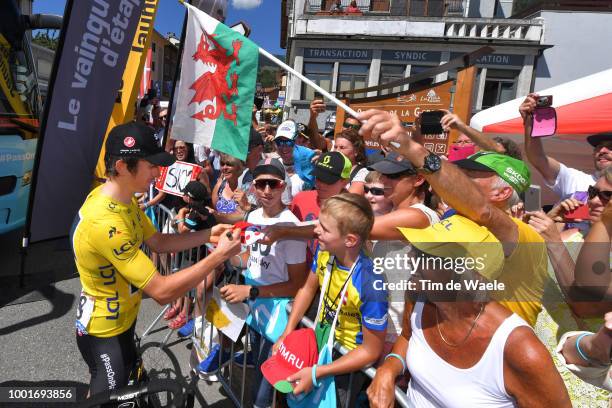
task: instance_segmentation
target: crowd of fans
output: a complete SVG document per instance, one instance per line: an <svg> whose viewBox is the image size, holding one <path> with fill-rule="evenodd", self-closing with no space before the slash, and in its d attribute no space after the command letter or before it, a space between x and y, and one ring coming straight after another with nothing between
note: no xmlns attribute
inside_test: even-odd
<svg viewBox="0 0 612 408"><path fill-rule="evenodd" d="M264 238L230 259L233 265L243 271L240 283L221 287L221 294L229 303L291 300L293 305L283 327L266 328L266 323L253 321L247 362L256 368L251 401L258 407L270 406L274 387L261 372L266 360L283 348L305 314L318 321L317 343L320 349L330 336L349 351L343 356L335 351L328 364L298 369L287 379L293 394L308 393L326 378L334 378L340 407L368 402L373 407L393 407L395 385L401 386L414 406L609 406L612 383L609 370L612 345L612 286L610 280L610 247L612 231L612 133L592 135L585 140L593 146L593 171L588 174L567 166L546 154L541 138L530 137L537 94L529 94L520 107L525 132L523 153L513 140L485 135L469 127L457 116L447 111L441 122L444 131L456 130L460 135L442 159L424 149L418 119L409 133L395 115L373 110L346 120L340 132L318 132L317 117L326 109L322 99L310 104L310 119L306 125L289 120L275 127L258 123L254 116L246 161L199 146L171 139L165 148L178 159L203 166L201 177L185 186L183 198L152 191L140 199L142 210L160 203L177 215L165 228L180 234L208 228L217 223L232 224L243 220L264 232ZM547 213L542 208L525 211L522 203L532 181L528 162L560 198ZM204 305L193 306L189 297L173 303L164 316L170 327L187 337ZM220 352L225 362L229 344L222 344L197 368L203 376L217 371ZM366 153L364 135L378 141L384 150ZM457 264L460 258L484 259L482 268ZM567 216L580 207L586 207L589 215L581 219ZM372 381L360 371L373 364L378 370ZM435 267L437 260L454 260L453 267ZM198 286L198 294L214 285L211 278ZM404 280L413 282L416 286L391 286ZM165 126L162 121L151 121L157 132Z"/></svg>

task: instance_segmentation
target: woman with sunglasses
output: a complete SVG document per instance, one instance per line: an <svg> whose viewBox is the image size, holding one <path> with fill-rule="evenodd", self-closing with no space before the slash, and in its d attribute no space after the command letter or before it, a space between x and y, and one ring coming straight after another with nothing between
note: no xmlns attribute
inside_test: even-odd
<svg viewBox="0 0 612 408"><path fill-rule="evenodd" d="M358 133L358 125L349 125L351 127L344 130L335 137L333 151L338 151L348 157L353 165L349 179L349 183L346 188L348 192L363 195L364 191L365 178L369 172L365 165L366 161L365 149L363 139Z"/></svg>
<svg viewBox="0 0 612 408"><path fill-rule="evenodd" d="M213 213L219 222L233 223L242 219L245 213L250 207L246 195L239 187L238 180L243 171L243 164L241 160L227 154L221 154L221 176L214 188L212 194L212 199L215 212Z"/></svg>
<svg viewBox="0 0 612 408"><path fill-rule="evenodd" d="M565 332L586 331L596 332L602 323L602 316L612 309L612 303L599 301L603 296L578 289L581 281L590 282L583 286L601 287L606 285L593 283L593 278L602 277L609 280L609 274L593 274L596 258L588 256L588 251L602 249L601 244L591 244L607 240L604 235L608 234L607 243L607 258L601 263L609 268L610 244L608 229L601 226L604 209L610 207L610 200L612 193L612 167L597 180L595 185L588 188L588 219L581 223L590 232L573 227L560 232L564 222L568 222L567 213L585 204L575 199L566 199L550 211L548 215L540 211L526 213L530 225L545 239L550 263L549 271L550 281L543 296L542 309L534 329L538 337L548 349L563 379L574 406L607 407L611 393L581 380L573 374L558 353L560 335ZM599 235L603 230L604 239Z"/></svg>

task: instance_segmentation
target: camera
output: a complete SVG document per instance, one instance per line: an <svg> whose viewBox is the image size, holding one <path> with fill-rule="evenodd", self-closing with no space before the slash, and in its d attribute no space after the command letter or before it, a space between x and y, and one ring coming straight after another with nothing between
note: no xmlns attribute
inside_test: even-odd
<svg viewBox="0 0 612 408"><path fill-rule="evenodd" d="M548 95L544 96L539 96L537 99L536 103L536 107L540 108L541 107L550 107L552 104L553 100L553 96L551 95Z"/></svg>

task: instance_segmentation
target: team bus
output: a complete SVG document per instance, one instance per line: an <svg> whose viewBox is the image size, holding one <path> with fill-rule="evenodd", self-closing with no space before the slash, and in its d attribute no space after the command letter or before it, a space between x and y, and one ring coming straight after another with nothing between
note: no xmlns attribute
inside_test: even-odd
<svg viewBox="0 0 612 408"><path fill-rule="evenodd" d="M39 129L39 121L42 110L42 102L39 90L37 74L30 45L31 30L38 28L61 28L61 16L23 15L14 0L4 1L0 15L0 235L24 227L25 222Z"/></svg>

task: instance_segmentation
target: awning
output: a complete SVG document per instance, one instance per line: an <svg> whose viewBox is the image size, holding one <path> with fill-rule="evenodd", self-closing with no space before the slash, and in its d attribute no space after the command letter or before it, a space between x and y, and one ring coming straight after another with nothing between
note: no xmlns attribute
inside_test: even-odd
<svg viewBox="0 0 612 408"><path fill-rule="evenodd" d="M536 91L541 95L553 95L553 105L557 112L557 134L591 134L612 131L612 68L592 75L544 90ZM482 111L472 117L470 126L482 132L519 134L523 134L523 124L518 109L525 96L513 100Z"/></svg>

